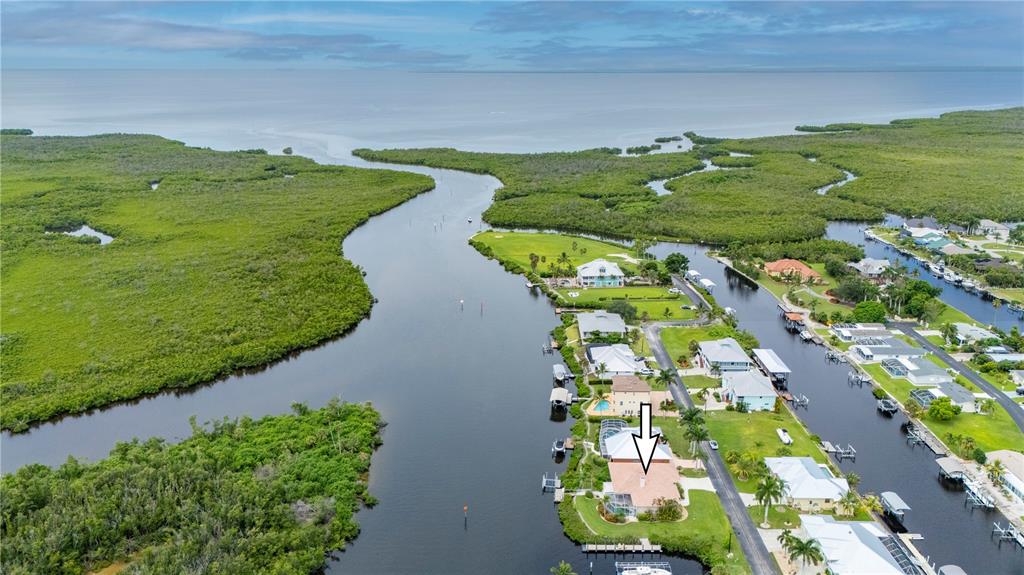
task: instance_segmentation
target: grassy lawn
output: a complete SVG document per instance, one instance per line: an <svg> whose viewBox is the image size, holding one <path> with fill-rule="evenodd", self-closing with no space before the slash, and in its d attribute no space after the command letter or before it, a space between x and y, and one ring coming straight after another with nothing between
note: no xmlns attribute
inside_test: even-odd
<svg viewBox="0 0 1024 575"><path fill-rule="evenodd" d="M529 254L533 253L543 258L537 268L538 272L546 271L548 263L555 263L562 253L567 254L572 261L572 267L600 258L617 263L623 270L636 271L636 267L631 261L633 254L627 246L576 236L557 234L518 232L485 231L474 236L475 240L482 242L490 247L498 259L514 261L525 269L530 269ZM575 242L576 249L572 249Z"/></svg>
<svg viewBox="0 0 1024 575"><path fill-rule="evenodd" d="M208 382L239 369L262 365L345 332L369 314L373 299L359 269L338 252L341 239L369 218L434 187L431 178L402 172L319 165L306 158L194 148L153 135L107 135L84 137L3 137L2 177L3 245L3 338L2 427L23 428L27 423L160 391ZM116 238L107 246L57 233L85 224ZM162 181L157 191L148 186L151 179Z"/></svg>
<svg viewBox="0 0 1024 575"><path fill-rule="evenodd" d="M776 456L777 450L783 446L776 433L776 428L786 428L794 442L789 447L793 456L809 456L822 463L828 462L827 457L811 439L807 431L786 409L780 413L764 412L740 413L732 411L713 411L706 414L707 426L713 439L719 442L719 450L724 454L730 451L736 451L740 453L751 452L760 457ZM734 481L741 491L753 492L756 481L751 480L741 481L734 476Z"/></svg>
<svg viewBox="0 0 1024 575"><path fill-rule="evenodd" d="M775 505L769 508L768 520L771 529L796 529L800 527L799 511L793 508L783 505ZM760 527L764 519L764 508L760 505L756 505L747 508L750 516L756 525Z"/></svg>
<svg viewBox="0 0 1024 575"><path fill-rule="evenodd" d="M685 305L692 305L690 298L685 295L669 293L667 287L647 286L638 286L634 287L570 289L555 290L566 304L574 303L584 307L605 308L615 300L625 300L636 308L638 316L642 316L645 311L652 320L666 319L665 311L669 309L670 315L666 318L677 320L694 319L697 311L680 309ZM570 292L579 294L576 298L568 297Z"/></svg>
<svg viewBox="0 0 1024 575"><path fill-rule="evenodd" d="M796 296L802 300L807 308L811 308L811 302L817 302L814 307L814 311L830 313L837 311L845 314L852 311L852 307L841 304L831 303L825 292L836 287L836 281L825 272L824 264L807 264L821 275L825 283L808 286L804 285L796 286ZM770 276L763 271L757 281L761 285L767 289L781 301L784 295L795 285L782 282ZM809 290L821 297L817 297L807 292Z"/></svg>
<svg viewBox="0 0 1024 575"><path fill-rule="evenodd" d="M690 327L672 327L661 330L661 339L670 357L675 360L681 355L690 356L689 345L691 341L703 341L714 340L729 337L736 337L737 333L733 328L723 324L715 324L717 325Z"/></svg>
<svg viewBox="0 0 1024 575"><path fill-rule="evenodd" d="M981 324L957 308L947 305L946 307L933 322L929 323L928 326L935 329L939 329L944 323L950 323L961 322L981 326Z"/></svg>
<svg viewBox="0 0 1024 575"><path fill-rule="evenodd" d="M943 441L947 433L972 436L981 448L987 451L1002 449L1024 450L1024 435L1015 424L1006 411L997 404L991 414L963 413L947 421L939 421L926 416L921 421ZM862 366L884 390L904 404L909 400L910 391L918 388L905 379L890 377L878 363ZM934 362L945 367L941 361Z"/></svg>
<svg viewBox="0 0 1024 575"><path fill-rule="evenodd" d="M682 378L684 385L687 389L714 388L721 386L721 380L707 376L699 375L689 375Z"/></svg>
<svg viewBox="0 0 1024 575"><path fill-rule="evenodd" d="M743 572L750 573L739 544L731 538L731 528L728 518L715 493L691 489L689 493L690 500L686 519L676 522L635 522L623 524L612 524L603 519L598 510L599 500L588 496L579 496L573 499L573 505L586 525L595 533L594 540L599 541L603 538L648 538L653 542L671 546L673 540L714 546L716 555L723 557L729 552L729 545L731 541L733 557L726 560L726 564L742 568Z"/></svg>

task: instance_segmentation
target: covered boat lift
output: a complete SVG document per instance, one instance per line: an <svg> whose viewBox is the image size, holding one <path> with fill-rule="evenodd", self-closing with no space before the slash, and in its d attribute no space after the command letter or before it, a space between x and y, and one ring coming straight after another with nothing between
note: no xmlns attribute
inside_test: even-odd
<svg viewBox="0 0 1024 575"><path fill-rule="evenodd" d="M896 492L887 491L880 494L880 498L885 516L893 527L897 527L905 532L905 528L903 524L904 520L905 512L912 509Z"/></svg>
<svg viewBox="0 0 1024 575"><path fill-rule="evenodd" d="M568 390L562 387L556 387L552 389L549 399L552 409L567 409L572 402L572 395Z"/></svg>
<svg viewBox="0 0 1024 575"><path fill-rule="evenodd" d="M791 371L778 355L771 349L753 349L754 360L765 373L770 377L773 382L783 384L787 381Z"/></svg>

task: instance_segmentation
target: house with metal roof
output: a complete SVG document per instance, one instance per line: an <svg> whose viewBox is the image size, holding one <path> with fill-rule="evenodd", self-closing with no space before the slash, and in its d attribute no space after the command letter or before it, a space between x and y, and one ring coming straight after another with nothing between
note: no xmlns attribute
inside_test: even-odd
<svg viewBox="0 0 1024 575"><path fill-rule="evenodd" d="M993 461L998 460L1002 462L1004 466L1004 470L999 479L1002 486L1024 504L1024 454L1016 451L1008 450L998 450L986 453L987 461Z"/></svg>
<svg viewBox="0 0 1024 575"><path fill-rule="evenodd" d="M955 383L946 383L944 382L935 387L927 388L915 389L910 392L910 397L925 409L929 408L932 402L942 397L948 397L953 405L959 406L964 413L977 413L977 402L979 397L966 388Z"/></svg>
<svg viewBox="0 0 1024 575"><path fill-rule="evenodd" d="M778 381L783 382L787 380L791 371L773 349L753 349L754 361L773 381Z"/></svg>
<svg viewBox="0 0 1024 575"><path fill-rule="evenodd" d="M723 373L729 371L746 371L752 369L753 363L736 340L731 338L698 342L698 349L697 364L706 369Z"/></svg>
<svg viewBox="0 0 1024 575"><path fill-rule="evenodd" d="M904 378L916 386L937 385L943 383L953 383L954 377L946 370L925 358L898 358L882 360L881 366L889 375L895 378Z"/></svg>
<svg viewBox="0 0 1024 575"><path fill-rule="evenodd" d="M602 377L608 377L624 375L634 375L645 366L642 361L637 361L635 355L628 345L622 344L595 344L587 347L587 355L592 372Z"/></svg>
<svg viewBox="0 0 1024 575"><path fill-rule="evenodd" d="M864 362L877 362L889 359L914 358L922 357L927 353L924 349L913 346L901 339L888 337L881 340L881 342L870 345L858 344L851 346L850 350L855 358Z"/></svg>
<svg viewBox="0 0 1024 575"><path fill-rule="evenodd" d="M956 338L961 345L968 343L973 343L979 341L994 339L998 340L1000 336L989 330L969 323L961 322L956 322L953 324L956 328Z"/></svg>
<svg viewBox="0 0 1024 575"><path fill-rule="evenodd" d="M769 379L758 371L749 370L747 371L727 371L722 373L722 386L724 390L722 397L735 405L740 402L744 403L749 411L769 411L773 410L778 396Z"/></svg>
<svg viewBox="0 0 1024 575"><path fill-rule="evenodd" d="M577 280L580 286L585 287L620 287L624 285L625 275L617 264L604 259L599 259L577 266Z"/></svg>
<svg viewBox="0 0 1024 575"><path fill-rule="evenodd" d="M846 264L863 276L870 279L877 279L892 265L888 259L865 258L859 261Z"/></svg>
<svg viewBox="0 0 1024 575"><path fill-rule="evenodd" d="M826 465L818 463L810 457L765 457L765 462L772 474L786 482L785 499L786 504L804 511L815 512L834 509L836 504L849 490L847 479L834 476Z"/></svg>
<svg viewBox="0 0 1024 575"><path fill-rule="evenodd" d="M840 521L829 515L801 515L801 529L805 536L818 541L824 555L828 571L831 575L917 575L924 572L905 545L876 522Z"/></svg>
<svg viewBox="0 0 1024 575"><path fill-rule="evenodd" d="M1006 362L1017 363L1024 362L1024 353L991 353L993 354L988 354L992 361L997 363Z"/></svg>
<svg viewBox="0 0 1024 575"><path fill-rule="evenodd" d="M891 331L884 324L878 323L858 323L854 324L846 323L837 323L830 326L830 331L841 341L848 343L854 342L855 343L868 338L883 338L891 336Z"/></svg>
<svg viewBox="0 0 1024 575"><path fill-rule="evenodd" d="M611 334L617 334L622 335L626 333L627 329L625 322L619 314L598 310L600 311L578 313L576 317L582 339L585 339L596 334L606 335Z"/></svg>

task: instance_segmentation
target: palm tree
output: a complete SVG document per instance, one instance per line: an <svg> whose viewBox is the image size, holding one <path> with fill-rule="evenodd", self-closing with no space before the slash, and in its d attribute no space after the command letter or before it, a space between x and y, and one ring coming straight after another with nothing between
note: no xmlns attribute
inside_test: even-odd
<svg viewBox="0 0 1024 575"><path fill-rule="evenodd" d="M595 399L599 402L607 398L608 395L606 390L603 388L598 388L594 393Z"/></svg>
<svg viewBox="0 0 1024 575"><path fill-rule="evenodd" d="M1001 460L996 459L985 466L987 476L994 482L998 482L1004 474L1006 470L1005 466Z"/></svg>
<svg viewBox="0 0 1024 575"><path fill-rule="evenodd" d="M691 457L694 457L697 451L697 447L700 442L708 440L710 437L708 430L704 427L699 425L691 424L687 429L684 434L691 442L691 447L690 451Z"/></svg>
<svg viewBox="0 0 1024 575"><path fill-rule="evenodd" d="M861 479L857 473L850 472L845 475L845 477L851 489L855 489L859 484Z"/></svg>
<svg viewBox="0 0 1024 575"><path fill-rule="evenodd" d="M825 559L824 554L818 541L814 539L803 540L795 537L788 549L790 559L794 561L798 559L801 561L801 566L805 566L809 563L816 566Z"/></svg>
<svg viewBox="0 0 1024 575"><path fill-rule="evenodd" d="M603 362L598 364L597 369L597 375L603 379L607 367L605 363Z"/></svg>
<svg viewBox="0 0 1024 575"><path fill-rule="evenodd" d="M560 562L557 566L550 569L550 573L553 575L577 575L570 564L564 561L560 561Z"/></svg>
<svg viewBox="0 0 1024 575"><path fill-rule="evenodd" d="M711 394L709 388L703 387L696 393L696 397L702 401L704 405L704 412L707 413L707 408L708 398Z"/></svg>
<svg viewBox="0 0 1024 575"><path fill-rule="evenodd" d="M663 369L657 374L656 382L661 385L667 386L672 383L674 376L673 370Z"/></svg>
<svg viewBox="0 0 1024 575"><path fill-rule="evenodd" d="M796 538L789 529L785 529L777 538L777 540L784 549L788 551L792 543Z"/></svg>
<svg viewBox="0 0 1024 575"><path fill-rule="evenodd" d="M704 425L704 416L698 408L689 408L680 414L681 421L686 424Z"/></svg>
<svg viewBox="0 0 1024 575"><path fill-rule="evenodd" d="M787 485L786 481L773 474L765 474L758 483L755 492L755 498L764 508L764 517L763 524L767 526L769 509L773 503L781 502L786 493Z"/></svg>
<svg viewBox="0 0 1024 575"><path fill-rule="evenodd" d="M754 453L746 452L739 456L730 467L733 472L741 481L745 481L755 474L759 471L759 464L761 461Z"/></svg>
<svg viewBox="0 0 1024 575"><path fill-rule="evenodd" d="M846 511L845 515L852 516L855 514L860 502L859 498L854 490L850 489L844 495L837 503Z"/></svg>
<svg viewBox="0 0 1024 575"><path fill-rule="evenodd" d="M869 493L861 498L860 503L861 507L868 513L881 513L883 509L882 503L878 496L872 493Z"/></svg>
<svg viewBox="0 0 1024 575"><path fill-rule="evenodd" d="M950 343L954 343L957 339L957 335L958 331L956 325L949 322L947 322L942 325L941 330L942 335L945 341Z"/></svg>

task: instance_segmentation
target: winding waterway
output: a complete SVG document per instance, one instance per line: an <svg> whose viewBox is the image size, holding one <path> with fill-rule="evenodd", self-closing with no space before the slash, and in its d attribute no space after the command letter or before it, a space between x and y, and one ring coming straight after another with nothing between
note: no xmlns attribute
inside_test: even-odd
<svg viewBox="0 0 1024 575"><path fill-rule="evenodd" d="M398 167L434 176L438 188L371 220L344 240L344 255L367 270L366 281L380 303L351 334L256 372L48 423L16 436L4 435L0 463L5 473L30 463L59 464L69 456L99 459L118 441L156 436L175 440L189 433L188 417L204 420L287 412L293 400L319 406L332 397L373 402L388 422L383 445L374 456L369 486L381 504L358 515L362 534L328 566L346 572L399 573L450 572L543 573L560 559L570 560L579 573L589 573L589 562L562 533L549 495L540 494L540 475L565 468L549 458L551 441L568 433L568 423L550 420L547 404L552 358L539 353L547 333L557 322L548 303L527 291L521 278L507 273L466 244L498 183L493 178L441 170ZM475 150L520 151L637 145L660 135L691 129L710 135L757 135L787 132L798 123L881 121L954 109L1019 105L1022 85L1019 73L858 74L856 83L843 74L789 74L631 75L628 82L605 75L496 75L349 73L20 72L3 74L3 117L44 134L151 132L218 149L291 147L319 161L364 165L348 154L353 147L456 146ZM852 443L859 450L858 462L841 465L861 475L864 491L894 490L910 503L909 528L926 536L918 546L938 563L960 563L972 575L1024 572L1024 553L997 548L987 537L994 515L964 509L962 494L940 488L930 452L905 446L897 419L878 418L869 390L846 386L846 369L823 362L823 349L803 344L782 329L771 294L742 283L693 246L661 244L657 254L685 251L699 270L719 284L718 301L736 309L741 322L795 369L791 388L812 398L810 408L799 416L824 439ZM943 298L988 324L994 312L987 302L946 285ZM863 243L859 225L831 224L829 232ZM675 560L676 573L700 573L695 561ZM595 573L611 572L611 559L594 564ZM997 324L1012 319L1004 308L996 313ZM872 256L883 247L870 241L866 247Z"/></svg>

